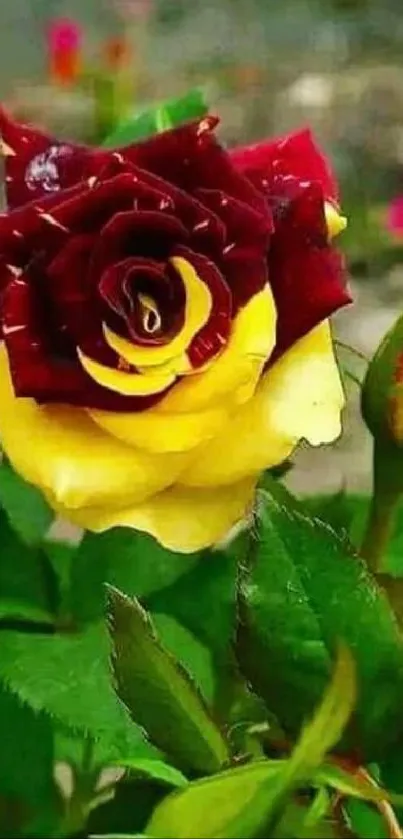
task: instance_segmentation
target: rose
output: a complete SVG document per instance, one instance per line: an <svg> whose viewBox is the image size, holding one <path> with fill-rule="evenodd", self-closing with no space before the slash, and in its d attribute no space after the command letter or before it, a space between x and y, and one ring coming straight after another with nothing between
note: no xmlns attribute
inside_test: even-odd
<svg viewBox="0 0 403 839"><path fill-rule="evenodd" d="M7 456L25 479L41 488L51 505L75 523L96 531L122 524L153 533L165 546L188 552L217 542L248 510L260 472L285 460L302 437L316 445L338 437L343 397L327 317L347 301L339 258L330 243L329 227L341 226L334 186L323 160L306 133L230 155L214 139L212 118L186 125L115 152L61 144L33 129L17 125L2 113L1 120L9 212L0 218L1 318L4 339L0 376L0 439Z"/></svg>

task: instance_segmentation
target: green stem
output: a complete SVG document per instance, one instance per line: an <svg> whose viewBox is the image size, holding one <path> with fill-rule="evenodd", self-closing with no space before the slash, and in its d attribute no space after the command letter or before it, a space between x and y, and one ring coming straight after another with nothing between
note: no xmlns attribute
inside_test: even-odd
<svg viewBox="0 0 403 839"><path fill-rule="evenodd" d="M369 568L373 573L379 573L385 571L388 545L393 534L396 511L403 491L402 475L400 475L400 468L399 457L396 463L396 449L384 443L375 442L374 449L373 472L373 491L367 523L361 548L361 554L366 561Z"/></svg>
<svg viewBox="0 0 403 839"><path fill-rule="evenodd" d="M73 766L74 786L72 795L68 803L67 808L60 835L64 837L68 837L77 834L85 827L89 813L91 809L91 804L94 797L99 774L99 768L93 765L93 758L94 744L91 738L87 737L83 743L83 752L81 766Z"/></svg>

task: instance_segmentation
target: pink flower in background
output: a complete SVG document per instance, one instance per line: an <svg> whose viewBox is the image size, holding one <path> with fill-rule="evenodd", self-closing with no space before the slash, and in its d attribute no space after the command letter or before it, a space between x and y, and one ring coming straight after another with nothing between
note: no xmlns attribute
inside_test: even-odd
<svg viewBox="0 0 403 839"><path fill-rule="evenodd" d="M61 84L70 84L75 82L79 73L81 60L82 34L81 26L76 21L66 18L57 18L52 21L49 26L47 32L49 71L51 81Z"/></svg>
<svg viewBox="0 0 403 839"><path fill-rule="evenodd" d="M81 27L76 21L65 18L57 18L52 20L48 28L48 42L51 52L62 50L76 50L80 48L81 44Z"/></svg>
<svg viewBox="0 0 403 839"><path fill-rule="evenodd" d="M395 238L403 238L403 194L397 197L388 205L386 213L386 227L388 232Z"/></svg>

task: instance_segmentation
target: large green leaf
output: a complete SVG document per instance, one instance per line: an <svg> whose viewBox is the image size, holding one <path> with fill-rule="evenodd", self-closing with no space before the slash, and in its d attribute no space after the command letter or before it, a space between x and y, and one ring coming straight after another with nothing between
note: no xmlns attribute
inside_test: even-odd
<svg viewBox="0 0 403 839"><path fill-rule="evenodd" d="M168 100L161 103L154 104L135 114L117 128L102 144L106 147L116 147L139 141L160 132L174 127L191 120L195 120L206 115L207 109L203 91L197 88L190 91L183 97Z"/></svg>
<svg viewBox="0 0 403 839"><path fill-rule="evenodd" d="M12 528L4 511L0 509L0 620L10 618L31 620L45 622L51 622L56 596L54 574L44 554L39 548L27 546Z"/></svg>
<svg viewBox="0 0 403 839"><path fill-rule="evenodd" d="M13 836L32 836L41 835L40 830L35 830L35 826L48 826L49 821L54 824L57 817L57 797L53 777L53 734L50 720L43 714L35 714L27 705L23 705L11 692L0 687L0 830L2 835Z"/></svg>
<svg viewBox="0 0 403 839"><path fill-rule="evenodd" d="M26 544L35 544L41 541L48 529L54 517L51 511L39 490L28 484L16 474L7 460L3 458L0 463L0 505L6 513L12 526Z"/></svg>
<svg viewBox="0 0 403 839"><path fill-rule="evenodd" d="M14 795L33 804L38 799L43 800L53 786L53 739L51 726L48 718L42 713L37 714L28 706L24 704L10 691L0 686L0 790L3 795Z"/></svg>
<svg viewBox="0 0 403 839"><path fill-rule="evenodd" d="M47 635L7 631L0 632L0 680L23 701L36 711L43 711L65 726L90 735L96 740L101 739L104 752L108 752L112 758L135 755L137 747L143 748L143 736L131 721L115 695L111 685L109 666L109 647L107 635L103 625L95 625L85 632Z"/></svg>
<svg viewBox="0 0 403 839"><path fill-rule="evenodd" d="M147 834L158 839L181 839L222 837L226 839L272 835L270 830L282 816L290 795L298 786L308 782L328 751L338 740L351 713L355 697L354 667L350 655L345 651L340 656L332 682L313 720L303 731L294 752L288 761L259 761L218 774L211 778L191 783L188 787L173 793L158 805L146 829Z"/></svg>
<svg viewBox="0 0 403 839"><path fill-rule="evenodd" d="M307 806L301 803L294 801L290 801L285 809L284 813L279 823L271 835L271 839L289 839L289 837L296 839L343 839L348 834L339 831L339 826L335 820L331 819L328 815L320 817L313 823L306 825L305 820L309 812Z"/></svg>
<svg viewBox="0 0 403 839"><path fill-rule="evenodd" d="M189 672L208 704L213 701L215 689L215 678L211 652L198 639L175 619L169 615L156 614L152 616L153 623L164 646L185 668Z"/></svg>
<svg viewBox="0 0 403 839"><path fill-rule="evenodd" d="M259 497L251 539L250 552L240 584L239 602L240 612L237 652L243 671L288 732L295 733L322 693L329 676L332 656L337 642L342 638L353 651L357 664L360 693L358 705L350 731L350 743L369 756L383 752L397 737L403 725L403 640L387 599L346 541L338 537L329 526L308 516L291 497L286 502L283 493L281 502L263 492Z"/></svg>
<svg viewBox="0 0 403 839"><path fill-rule="evenodd" d="M71 606L74 617L81 622L94 621L102 618L104 614L105 600L104 582L108 582L129 595L140 597L148 596L159 589L170 585L197 562L199 554L189 556L164 549L152 536L126 528L116 528L101 534L87 533L73 556L71 578Z"/></svg>
<svg viewBox="0 0 403 839"><path fill-rule="evenodd" d="M357 800L350 800L345 805L344 810L347 817L347 821L352 831L352 835L364 839L388 839L392 836L384 819L380 813L366 802Z"/></svg>
<svg viewBox="0 0 403 839"><path fill-rule="evenodd" d="M116 761L116 765L124 768L130 771L133 776L149 778L167 785L171 787L182 787L187 785L187 779L179 770L160 760L151 759L134 758Z"/></svg>
<svg viewBox="0 0 403 839"><path fill-rule="evenodd" d="M157 839L183 839L219 837L229 837L228 827L244 808L253 802L257 792L263 787L268 790L268 783L274 782L279 775L282 767L274 761L260 761L244 766L235 768L192 783L183 789L173 792L159 804L146 828L146 834ZM259 813L258 823L261 817Z"/></svg>
<svg viewBox="0 0 403 839"><path fill-rule="evenodd" d="M101 804L90 813L87 829L89 837L120 837L124 836L131 837L142 833L155 807L170 791L166 783L154 778L130 778L126 778L117 785L113 799Z"/></svg>
<svg viewBox="0 0 403 839"><path fill-rule="evenodd" d="M113 665L118 693L136 722L144 728L156 746L169 755L180 768L201 772L207 774L218 770L228 759L228 747L220 730L213 721L200 693L186 672L160 642L150 618L137 601L131 600L115 589L109 587L109 608L113 653Z"/></svg>
<svg viewBox="0 0 403 839"><path fill-rule="evenodd" d="M152 594L146 599L147 607L154 613L160 612L171 615L185 626L220 658L226 658L232 640L236 614L236 581L238 556L242 556L243 540L241 536L227 552L219 551L205 551L186 573L179 577L170 585Z"/></svg>
<svg viewBox="0 0 403 839"><path fill-rule="evenodd" d="M362 495L348 494L343 490L333 494L327 494L312 496L304 498L304 506L314 516L319 518L324 521L329 523L336 532L346 531L352 540L355 536L358 540L362 535L368 510L369 502L369 498Z"/></svg>
<svg viewBox="0 0 403 839"><path fill-rule="evenodd" d="M304 505L313 515L330 524L337 531L342 529L346 531L354 545L360 547L370 506L370 499L369 495L349 494L341 492L334 495L319 495L304 499ZM392 531L385 558L385 571L395 577L403 577L403 507L401 503L396 512Z"/></svg>
<svg viewBox="0 0 403 839"><path fill-rule="evenodd" d="M236 618L236 582L238 558L242 558L245 549L243 536L239 536L226 551L211 550L202 552L197 562L171 585L156 592L146 599L146 604L157 622L160 614L169 615L178 623L187 629L201 644L203 650L207 647L212 657L211 665L214 671L214 678L209 680L209 687L214 688L214 711L220 717L228 720L235 703L239 705L239 674L233 663L232 645ZM206 679L200 680L201 672L199 668L200 658L195 647L193 658L187 660L179 655L180 660L187 666L208 699L213 699L212 692L206 692ZM163 641L169 645L169 637L162 632ZM244 719L243 710L240 709L241 719ZM232 723L236 722L235 718L231 718Z"/></svg>

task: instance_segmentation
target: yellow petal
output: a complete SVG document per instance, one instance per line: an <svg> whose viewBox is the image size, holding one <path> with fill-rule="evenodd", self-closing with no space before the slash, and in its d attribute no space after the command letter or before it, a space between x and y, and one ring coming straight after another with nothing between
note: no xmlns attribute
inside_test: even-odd
<svg viewBox="0 0 403 839"><path fill-rule="evenodd" d="M251 397L265 362L272 350L275 339L275 312L273 298L269 289L265 289L254 297L244 308L236 319L227 349L207 367L203 373L193 375L190 379L179 383L158 405L144 413L119 414L96 410L90 410L91 417L103 428L123 441L153 452L186 451L211 439L225 424L232 408Z"/></svg>
<svg viewBox="0 0 403 839"><path fill-rule="evenodd" d="M247 476L278 464L288 457L301 439L305 439L315 446L330 442L337 438L341 431L340 413L344 405L344 396L334 355L330 330L328 322L323 322L286 352L263 377L252 399L234 414L225 428L201 450L180 478L180 482L188 486L215 486L241 480Z"/></svg>
<svg viewBox="0 0 403 839"><path fill-rule="evenodd" d="M93 420L103 429L127 444L136 446L143 450L156 453L175 452L185 452L206 442L219 432L228 420L228 410L223 406L218 406L209 410L184 414L162 413L157 406L144 412L138 413L117 413L92 409L88 411Z"/></svg>
<svg viewBox="0 0 403 839"><path fill-rule="evenodd" d="M206 371L181 380L164 398L158 408L163 411L191 412L219 404L221 399L230 398L238 404L249 398L255 387L264 364L270 356L275 343L276 309L271 289L267 286L263 290L255 295L238 314L234 321L227 347Z"/></svg>
<svg viewBox="0 0 403 839"><path fill-rule="evenodd" d="M143 367L138 366L137 370L143 374L152 375L159 375L167 373L173 375L176 377L184 375L192 375L195 371L191 364L187 353L183 353L156 366Z"/></svg>
<svg viewBox="0 0 403 839"><path fill-rule="evenodd" d="M110 347L129 363L137 367L145 367L158 365L183 354L189 345L192 339L207 322L212 308L212 298L208 287L199 277L192 265L185 259L181 257L173 257L171 261L174 267L181 277L185 286L186 298L184 324L179 334L169 343L163 346L147 347L136 346L115 333L105 323L103 329L105 338Z"/></svg>
<svg viewBox="0 0 403 839"><path fill-rule="evenodd" d="M174 486L135 507L128 507L118 512L107 509L97 509L79 510L71 519L78 525L94 531L101 531L117 526L131 527L150 533L168 549L189 553L214 545L224 539L232 527L240 521L248 512L252 505L256 480L248 479L231 486L205 490Z"/></svg>
<svg viewBox="0 0 403 839"><path fill-rule="evenodd" d="M180 355L175 357L160 365L156 365L155 367L138 367L138 371L150 375L153 373L160 374L167 371L174 372L176 376L199 375L215 363L217 356L215 356L207 360L204 364L197 368L192 366L187 353L183 353Z"/></svg>
<svg viewBox="0 0 403 839"><path fill-rule="evenodd" d="M141 501L165 488L174 480L186 461L179 455L154 456L128 446L111 437L101 430L82 409L57 405L39 406L34 400L14 397L5 348L0 348L0 444L15 468L26 480L42 489L52 506L69 516L71 509L78 509L83 505L103 505L120 506Z"/></svg>
<svg viewBox="0 0 403 839"><path fill-rule="evenodd" d="M80 348L77 348L78 357L83 368L93 380L103 387L126 396L143 396L150 395L162 392L172 384L175 380L175 375L169 371L154 375L140 374L136 372L130 373L120 370L111 368L96 361L87 356Z"/></svg>
<svg viewBox="0 0 403 839"><path fill-rule="evenodd" d="M324 208L328 234L330 239L334 238L346 229L347 225L347 219L345 216L341 216L333 205L329 202L325 202Z"/></svg>

